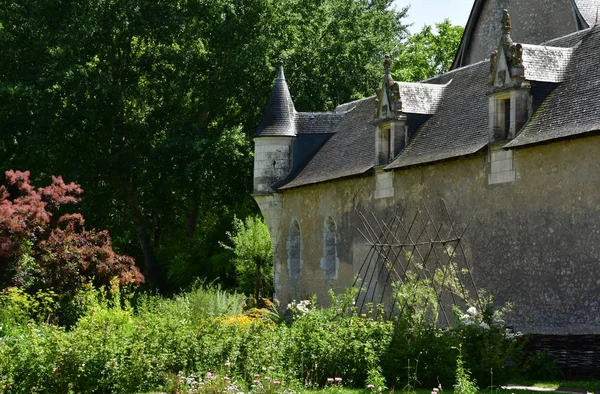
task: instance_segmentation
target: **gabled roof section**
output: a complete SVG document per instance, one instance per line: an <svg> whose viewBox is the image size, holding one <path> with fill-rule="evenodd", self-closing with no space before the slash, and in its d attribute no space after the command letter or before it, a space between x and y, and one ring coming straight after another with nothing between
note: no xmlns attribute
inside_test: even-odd
<svg viewBox="0 0 600 394"><path fill-rule="evenodd" d="M564 80L542 104L529 123L518 136L505 146L505 148L513 148L542 143L557 139L566 138L592 132L600 131L600 50L600 27L596 26L590 30L579 46L575 49L570 63L566 71Z"/></svg>
<svg viewBox="0 0 600 394"><path fill-rule="evenodd" d="M589 33L590 27L561 37L555 38L540 44L542 46L548 46L566 48L570 48L575 46Z"/></svg>
<svg viewBox="0 0 600 394"><path fill-rule="evenodd" d="M333 133L338 125L347 113L345 112L330 112L320 113L312 112L310 113L296 113L295 119L296 131L297 135L306 134L322 134Z"/></svg>
<svg viewBox="0 0 600 394"><path fill-rule="evenodd" d="M435 114L440 104L446 85L423 83L418 83L396 82L399 88L402 105L402 112L410 114L426 114L430 115Z"/></svg>
<svg viewBox="0 0 600 394"><path fill-rule="evenodd" d="M565 78L566 71L568 67L575 48L567 48L540 46L534 45L522 44L523 52L523 56L524 76L527 81L532 81L558 83L562 82Z"/></svg>
<svg viewBox="0 0 600 394"><path fill-rule="evenodd" d="M455 69L467 65L472 61L484 60L480 51L490 44L489 38L495 36L493 24L502 8L508 6L510 12L514 14L522 22L528 21L528 23L519 23L519 29L514 35L515 41L530 44L540 44L548 41L557 36L561 37L597 24L597 16L600 9L600 0L551 0L547 1L525 0L506 2L501 2L497 0L475 0L462 38L454 60L451 69ZM493 51L493 48L488 48L489 52ZM489 53L484 53L486 58Z"/></svg>
<svg viewBox="0 0 600 394"><path fill-rule="evenodd" d="M373 122L377 109L376 96L341 105L337 110L348 111L336 129L333 135L298 174L283 185L279 186L278 189L288 189L346 177L361 175L373 168L375 161L375 136Z"/></svg>
<svg viewBox="0 0 600 394"><path fill-rule="evenodd" d="M282 65L280 67L279 72L268 103L264 113L262 121L254 136L256 137L271 136L296 136L295 123L295 116L296 112L294 106L284 74Z"/></svg>
<svg viewBox="0 0 600 394"><path fill-rule="evenodd" d="M478 20L482 10L485 0L475 0L473 7L470 14L462 36L460 44L451 67L451 70L461 67L464 65L467 48L469 47L471 42L471 38L474 32L476 24Z"/></svg>
<svg viewBox="0 0 600 394"><path fill-rule="evenodd" d="M475 153L488 145L488 101L485 87L489 77L489 63L484 61L476 64L458 69L428 81L433 83L448 84L444 90L443 99L437 111L420 129L409 144L402 152L395 161L384 169L389 170L435 162L454 158Z"/></svg>

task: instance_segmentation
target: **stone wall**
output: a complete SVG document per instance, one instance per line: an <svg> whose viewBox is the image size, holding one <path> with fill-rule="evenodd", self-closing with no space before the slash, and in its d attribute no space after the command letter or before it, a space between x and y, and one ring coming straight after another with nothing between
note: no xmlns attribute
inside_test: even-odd
<svg viewBox="0 0 600 394"><path fill-rule="evenodd" d="M289 173L291 165L291 152L293 137L262 137L254 139L255 143L254 172L254 193L266 193L271 192L270 186L283 178Z"/></svg>
<svg viewBox="0 0 600 394"><path fill-rule="evenodd" d="M512 151L512 170L517 174L512 182L489 184L491 155L487 152L451 161L393 172L394 198L376 199L376 174L283 191L276 272L278 272L277 294L282 303L316 294L321 302L326 302L328 289L339 291L351 285L368 251L363 238L357 230L363 227L355 211L369 212L373 210L380 218L396 207L406 207L409 212L425 202L432 207L433 215L442 198L460 227L473 220L464 240L477 285L496 297L498 303L511 302L516 306L508 321L518 330L546 334L600 334L600 190L600 135ZM286 243L290 226L297 219L302 237L302 271L299 279L288 278ZM324 227L328 216L336 223L336 246L339 263L337 278L328 275L321 263L324 251Z"/></svg>

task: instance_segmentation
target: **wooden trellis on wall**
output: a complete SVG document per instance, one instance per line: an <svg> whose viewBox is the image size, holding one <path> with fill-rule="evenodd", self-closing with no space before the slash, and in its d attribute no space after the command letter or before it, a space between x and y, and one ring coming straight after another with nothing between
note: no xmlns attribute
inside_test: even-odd
<svg viewBox="0 0 600 394"><path fill-rule="evenodd" d="M373 212L368 213L356 212L364 227L359 230L366 242L369 251L361 266L354 286L360 286L361 290L357 296L356 303L359 311L364 311L366 303L384 304L390 316L396 313L401 313L410 305L409 300L402 301L402 297L394 297L393 293L401 287L411 289L425 284L435 296L432 308L437 311L437 318L439 324L448 326L452 324L452 305L475 305L481 310L481 303L464 246L463 238L471 222L461 229L452 218L445 202L441 201L440 207L433 214L431 209L425 204L418 208L414 214L408 215L406 208L389 213L380 218Z"/></svg>

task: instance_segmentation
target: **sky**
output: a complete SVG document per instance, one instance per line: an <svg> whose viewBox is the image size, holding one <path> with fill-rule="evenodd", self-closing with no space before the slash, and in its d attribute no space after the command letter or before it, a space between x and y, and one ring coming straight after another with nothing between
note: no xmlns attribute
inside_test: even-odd
<svg viewBox="0 0 600 394"><path fill-rule="evenodd" d="M419 32L424 24L433 25L438 22L441 22L448 17L454 25L466 25L474 0L394 0L395 7L399 9L405 6L410 6L406 20L406 24L413 23L409 30L412 33Z"/></svg>

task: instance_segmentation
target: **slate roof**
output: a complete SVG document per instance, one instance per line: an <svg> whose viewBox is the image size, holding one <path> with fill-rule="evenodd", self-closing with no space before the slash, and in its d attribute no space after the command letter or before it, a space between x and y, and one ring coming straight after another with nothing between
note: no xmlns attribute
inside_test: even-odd
<svg viewBox="0 0 600 394"><path fill-rule="evenodd" d="M285 189L317 183L350 176L360 175L371 169L375 162L375 135L372 121L376 115L377 107L375 96L339 106L336 110L349 111L337 127L336 132L313 157L304 168L299 171L296 176L284 185L278 189Z"/></svg>
<svg viewBox="0 0 600 394"><path fill-rule="evenodd" d="M255 137L262 136L295 136L295 116L296 112L283 71L283 67L280 67L278 75L268 103L263 116L262 122L255 133Z"/></svg>
<svg viewBox="0 0 600 394"><path fill-rule="evenodd" d="M477 152L488 144L488 101L486 88L489 77L489 64L486 60L470 66L458 69L428 81L432 83L447 84L444 95L438 110L420 129L409 144L400 154L386 169L394 169L448 159Z"/></svg>
<svg viewBox="0 0 600 394"><path fill-rule="evenodd" d="M558 47L567 48L572 47L576 45L588 34L590 29L588 28L560 37L550 40L539 45L546 46Z"/></svg>
<svg viewBox="0 0 600 394"><path fill-rule="evenodd" d="M296 131L297 135L304 134L315 134L332 133L346 114L345 112L327 112L323 113L296 113L295 119Z"/></svg>
<svg viewBox="0 0 600 394"><path fill-rule="evenodd" d="M504 147L511 148L546 142L555 139L570 137L586 133L600 130L600 50L600 27L593 27L573 53L572 60L565 74L564 80L545 101L521 133L512 141Z"/></svg>
<svg viewBox="0 0 600 394"><path fill-rule="evenodd" d="M345 115L344 111L313 113L300 113L296 112L293 102L285 77L282 66L280 67L273 90L266 108L260 125L254 135L255 137L276 136L295 136L301 134L311 134L332 133L336 127Z"/></svg>
<svg viewBox="0 0 600 394"><path fill-rule="evenodd" d="M384 169L391 170L426 164L473 154L485 148L489 142L488 132L489 108L488 85L490 69L489 61L483 61L419 83L399 83L404 112L413 117L421 117L423 121L406 148ZM524 62L527 79L553 85L547 96L537 96L541 104L521 133L504 148L512 148L547 142L556 139L566 138L600 130L600 38L600 25L553 41L548 46L524 45ZM276 186L281 190L365 174L375 167L375 138L377 103L375 96L341 105L332 113L296 113L294 119L299 138L318 138L318 141L303 140L305 144L314 144L314 151L305 156L306 160L294 168L289 177ZM575 45L571 48L564 48L568 43Z"/></svg>
<svg viewBox="0 0 600 394"><path fill-rule="evenodd" d="M569 48L553 47L522 44L523 48L523 61L525 72L525 79L532 81L559 83L564 80L566 71L575 48Z"/></svg>
<svg viewBox="0 0 600 394"><path fill-rule="evenodd" d="M426 83L418 83L396 82L399 87L400 94L402 105L402 110L404 113L423 114L434 114L439 106L446 86Z"/></svg>

